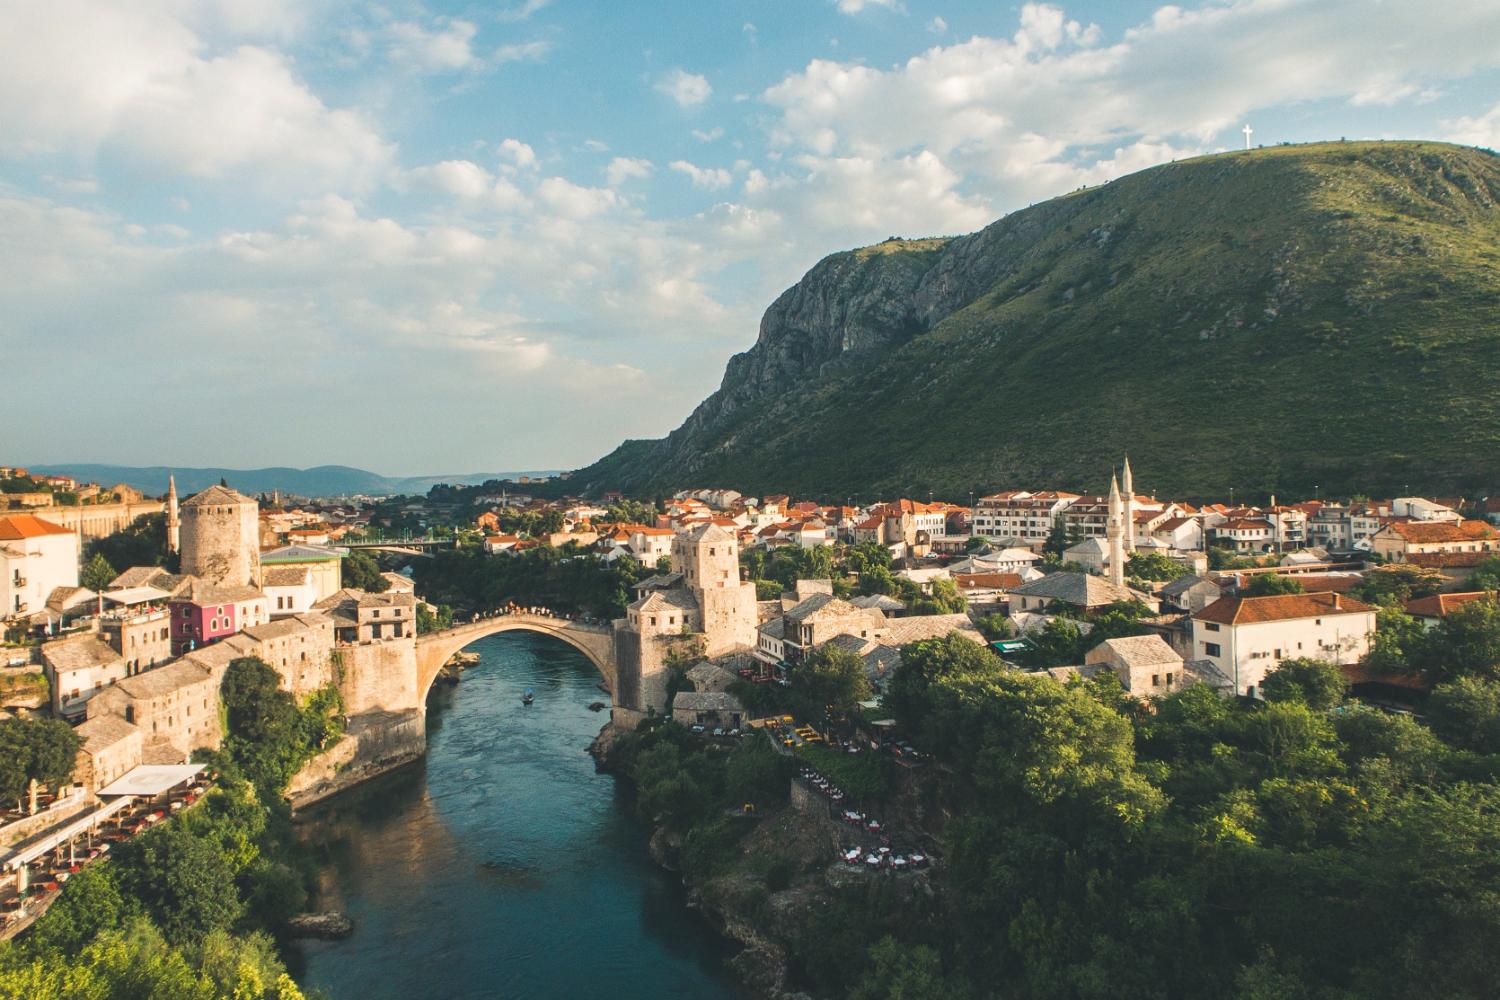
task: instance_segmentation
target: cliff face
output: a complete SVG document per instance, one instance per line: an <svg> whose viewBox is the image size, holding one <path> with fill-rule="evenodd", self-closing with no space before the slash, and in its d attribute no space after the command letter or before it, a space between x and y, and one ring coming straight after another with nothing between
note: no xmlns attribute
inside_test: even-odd
<svg viewBox="0 0 1500 1000"><path fill-rule="evenodd" d="M1500 158L1481 150L1427 143L1337 143L1230 154L1167 165L1017 212L975 234L953 239L894 241L825 258L767 309L754 347L730 360L721 387L665 440L629 443L574 477L587 488L649 493L703 484L835 496L872 491L964 493L1013 485L1095 487L1114 458L1129 450L1147 487L1183 493L1378 490L1419 483L1431 489L1483 490L1500 475L1500 396L1492 388L1500 370Z"/></svg>

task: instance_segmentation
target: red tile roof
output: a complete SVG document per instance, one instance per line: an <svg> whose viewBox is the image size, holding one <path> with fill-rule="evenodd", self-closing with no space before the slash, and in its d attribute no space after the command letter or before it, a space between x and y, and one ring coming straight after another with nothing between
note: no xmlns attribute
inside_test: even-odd
<svg viewBox="0 0 1500 1000"><path fill-rule="evenodd" d="M1225 597L1211 604L1192 617L1196 620L1216 623L1237 625L1320 617L1331 615L1374 612L1375 608L1362 602L1336 594L1324 592L1260 597Z"/></svg>
<svg viewBox="0 0 1500 1000"><path fill-rule="evenodd" d="M17 514L6 516L0 516L0 541L13 541L29 538L53 535L71 535L73 530L28 514Z"/></svg>
<svg viewBox="0 0 1500 1000"><path fill-rule="evenodd" d="M1500 532L1487 522L1478 520L1466 520L1461 522L1443 521L1409 521L1389 524L1389 530L1406 541L1414 543L1431 543L1456 542L1500 539Z"/></svg>
<svg viewBox="0 0 1500 1000"><path fill-rule="evenodd" d="M1482 599L1495 599L1495 593L1488 591L1439 594L1407 601L1406 610L1409 614L1421 617L1443 618L1458 608Z"/></svg>

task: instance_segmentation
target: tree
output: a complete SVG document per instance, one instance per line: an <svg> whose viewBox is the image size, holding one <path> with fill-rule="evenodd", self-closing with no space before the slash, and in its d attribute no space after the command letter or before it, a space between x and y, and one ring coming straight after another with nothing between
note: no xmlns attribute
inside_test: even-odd
<svg viewBox="0 0 1500 1000"><path fill-rule="evenodd" d="M871 697L872 688L865 672L864 661L857 654L829 643L813 650L794 666L790 677L794 699L804 717L827 719L831 710L833 717L847 716L862 701Z"/></svg>
<svg viewBox="0 0 1500 1000"><path fill-rule="evenodd" d="M1393 602L1402 605L1415 597L1429 596L1438 592L1445 582L1441 573L1436 570L1403 563L1379 565L1367 572L1355 591L1359 599L1372 604Z"/></svg>
<svg viewBox="0 0 1500 1000"><path fill-rule="evenodd" d="M1245 589L1245 594L1252 597L1273 596L1304 593L1304 588L1300 581L1274 572L1253 576Z"/></svg>
<svg viewBox="0 0 1500 1000"><path fill-rule="evenodd" d="M71 781L80 744L77 734L66 722L50 719L24 719L12 717L0 721L0 797L19 801L30 792L30 812L36 812L38 787L59 787Z"/></svg>
<svg viewBox="0 0 1500 1000"><path fill-rule="evenodd" d="M1474 590L1500 591L1500 555L1488 557L1477 564L1474 571L1469 580L1469 587Z"/></svg>
<svg viewBox="0 0 1500 1000"><path fill-rule="evenodd" d="M352 549L342 564L342 582L345 587L361 590L371 593L382 593L389 589L390 583L383 575L376 559L364 550Z"/></svg>
<svg viewBox="0 0 1500 1000"><path fill-rule="evenodd" d="M215 929L228 929L240 916L244 909L235 887L234 873L210 840L196 835L182 823L164 823L121 845L118 850L122 863L122 888L124 894L138 900L169 940L178 943L197 939Z"/></svg>
<svg viewBox="0 0 1500 1000"><path fill-rule="evenodd" d="M103 591L118 574L101 552L95 552L80 574L80 584L87 589L97 592Z"/></svg>
<svg viewBox="0 0 1500 1000"><path fill-rule="evenodd" d="M1428 721L1436 734L1452 746L1481 753L1500 754L1500 681L1471 677L1463 677L1453 682L1438 686L1430 695L1427 706Z"/></svg>
<svg viewBox="0 0 1500 1000"><path fill-rule="evenodd" d="M1425 671L1434 684L1464 676L1476 676L1500 681L1500 603L1493 599L1481 599L1469 603L1449 613L1437 627L1427 632L1407 654L1408 662L1416 669Z"/></svg>
<svg viewBox="0 0 1500 1000"><path fill-rule="evenodd" d="M940 956L934 949L921 945L904 945L887 935L869 949L869 969L849 995L852 1000L923 1000L940 997L950 1000L964 1000L971 995L967 985L944 978Z"/></svg>
<svg viewBox="0 0 1500 1000"><path fill-rule="evenodd" d="M1125 572L1128 578L1150 581L1171 581L1192 573L1190 569L1160 552L1136 552L1131 554L1127 560Z"/></svg>
<svg viewBox="0 0 1500 1000"><path fill-rule="evenodd" d="M1343 702L1350 685L1337 665L1327 661L1309 658L1296 658L1282 661L1275 670L1266 676L1262 684L1262 695L1269 702L1301 702L1314 711L1326 711Z"/></svg>

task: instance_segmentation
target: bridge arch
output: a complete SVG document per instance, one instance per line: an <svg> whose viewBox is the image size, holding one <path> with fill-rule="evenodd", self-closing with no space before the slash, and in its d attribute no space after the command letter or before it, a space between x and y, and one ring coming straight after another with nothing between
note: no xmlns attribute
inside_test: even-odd
<svg viewBox="0 0 1500 1000"><path fill-rule="evenodd" d="M442 667L453 655L479 639L509 631L528 631L550 636L566 643L584 654L599 672L612 696L617 692L612 630L608 628L544 615L512 614L483 619L419 637L417 641L417 684L418 706L425 705L428 693Z"/></svg>

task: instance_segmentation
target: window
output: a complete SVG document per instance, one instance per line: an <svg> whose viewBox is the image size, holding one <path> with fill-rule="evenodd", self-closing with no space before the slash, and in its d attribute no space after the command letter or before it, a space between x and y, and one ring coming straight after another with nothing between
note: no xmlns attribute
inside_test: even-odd
<svg viewBox="0 0 1500 1000"><path fill-rule="evenodd" d="M1216 623L1205 623L1205 631L1216 632L1220 631L1220 626Z"/></svg>
<svg viewBox="0 0 1500 1000"><path fill-rule="evenodd" d="M1174 673L1168 672L1166 675L1166 684L1169 688L1174 684Z"/></svg>
<svg viewBox="0 0 1500 1000"><path fill-rule="evenodd" d="M1205 655L1212 657L1218 657L1222 655L1222 650L1220 645L1216 643L1209 643L1205 642L1203 645Z"/></svg>
<svg viewBox="0 0 1500 1000"><path fill-rule="evenodd" d="M1159 674L1152 674L1152 686L1155 687L1160 686L1161 679Z"/></svg>

